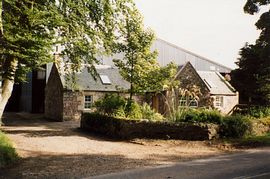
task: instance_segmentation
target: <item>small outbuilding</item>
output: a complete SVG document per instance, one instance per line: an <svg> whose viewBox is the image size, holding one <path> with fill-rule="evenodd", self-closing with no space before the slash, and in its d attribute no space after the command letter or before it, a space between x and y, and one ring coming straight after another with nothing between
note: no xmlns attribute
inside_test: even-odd
<svg viewBox="0 0 270 179"><path fill-rule="evenodd" d="M70 120L79 120L81 116L81 112L89 112L93 109L93 105L95 101L101 98L106 94L111 93L120 93L126 91L130 88L130 83L124 80L119 73L118 69L113 67L102 65L96 65L97 76L94 78L85 66L81 71L76 73L74 77L76 82L74 83L69 80L71 76L63 72L54 64L51 71L45 90L45 117L59 121Z"/></svg>
<svg viewBox="0 0 270 179"><path fill-rule="evenodd" d="M239 96L237 91L230 85L229 81L224 78L219 72L215 71L198 71L194 68L190 62L188 62L177 72L176 79L180 81L180 88L187 89L191 86L197 86L200 90L199 99L192 99L192 102L190 103L191 107L214 107L220 111L224 114L228 114L239 102ZM179 104L188 104L184 101L180 101ZM189 100L188 98L183 100Z"/></svg>

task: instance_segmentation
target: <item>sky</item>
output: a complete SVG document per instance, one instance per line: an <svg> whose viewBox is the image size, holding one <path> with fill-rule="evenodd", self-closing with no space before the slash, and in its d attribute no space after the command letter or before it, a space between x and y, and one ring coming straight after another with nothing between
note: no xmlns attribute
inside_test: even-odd
<svg viewBox="0 0 270 179"><path fill-rule="evenodd" d="M253 44L258 37L260 32L256 29L255 24L260 15L251 15L243 13L243 7L246 1L244 0L133 0L144 18L144 23L146 27L150 27L156 34L157 37L190 51L231 68L236 68L235 62L239 56L239 50L244 46L246 42Z"/></svg>

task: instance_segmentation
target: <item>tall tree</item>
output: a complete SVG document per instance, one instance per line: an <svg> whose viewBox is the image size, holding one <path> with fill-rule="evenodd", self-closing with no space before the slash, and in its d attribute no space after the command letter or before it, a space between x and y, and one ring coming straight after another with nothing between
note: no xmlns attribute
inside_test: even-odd
<svg viewBox="0 0 270 179"><path fill-rule="evenodd" d="M246 46L241 49L240 53L240 57L236 63L240 67L232 72L233 80L234 85L240 93L240 95L244 96L249 99L245 102L252 104L261 105L270 105L270 9L263 13L260 18L255 25L261 31L260 35L255 44L246 44ZM253 14L259 12L261 6L265 5L268 6L270 5L270 0L248 0L244 8L245 13Z"/></svg>
<svg viewBox="0 0 270 179"><path fill-rule="evenodd" d="M131 101L134 93L143 92L151 88L152 84L147 80L151 72L159 68L157 61L156 62L157 52L155 51L151 51L152 44L155 37L153 32L149 29L145 30L143 24L143 18L139 15L138 11L134 11L128 15L125 20L126 21L125 25L121 28L122 40L121 42L117 44L119 50L124 53L124 59L114 59L114 63L120 70L121 75L130 83L130 99Z"/></svg>
<svg viewBox="0 0 270 179"><path fill-rule="evenodd" d="M53 62L53 45L60 44L64 47L63 53L67 58L66 62L72 62L72 70L78 70L81 64L90 64L89 70L93 72L95 63L99 63L95 58L102 53L111 53L114 49L114 45L119 38L122 32L120 30L125 22L127 16L131 13L136 10L135 6L132 0L79 0L75 1L71 0L0 0L0 69L2 80L2 86L0 98L0 119L10 96L15 82L24 81L27 73L32 70L36 69L49 62Z"/></svg>

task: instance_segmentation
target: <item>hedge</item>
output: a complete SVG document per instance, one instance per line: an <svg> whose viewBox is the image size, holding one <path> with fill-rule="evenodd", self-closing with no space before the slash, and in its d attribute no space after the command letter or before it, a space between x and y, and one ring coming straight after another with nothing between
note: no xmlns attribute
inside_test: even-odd
<svg viewBox="0 0 270 179"><path fill-rule="evenodd" d="M195 140L207 140L215 138L218 138L218 132L219 128L218 125L213 124L193 123L173 123L161 121L157 121L155 122L147 120L128 120L111 117L105 115L101 115L96 113L83 113L81 120L81 128L88 131L109 136L110 138L125 139L142 138L165 139L172 139Z"/></svg>

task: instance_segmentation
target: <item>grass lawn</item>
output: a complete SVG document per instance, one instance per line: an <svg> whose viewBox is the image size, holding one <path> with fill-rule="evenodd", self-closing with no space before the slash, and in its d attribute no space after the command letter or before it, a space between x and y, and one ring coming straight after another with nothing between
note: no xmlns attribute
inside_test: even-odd
<svg viewBox="0 0 270 179"><path fill-rule="evenodd" d="M4 133L0 131L0 168L1 168L14 162L19 158L17 153L16 152L15 148L13 147L11 142Z"/></svg>

